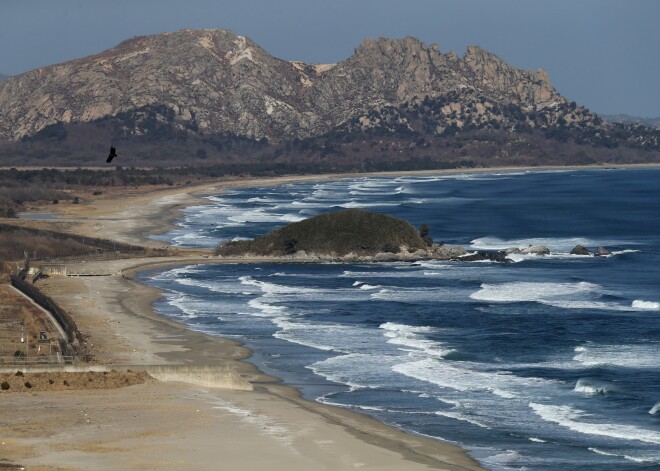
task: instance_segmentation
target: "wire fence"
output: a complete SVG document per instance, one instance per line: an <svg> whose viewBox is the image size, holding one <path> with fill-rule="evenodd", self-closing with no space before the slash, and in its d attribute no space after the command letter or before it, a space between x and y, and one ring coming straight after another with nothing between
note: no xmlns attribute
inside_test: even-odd
<svg viewBox="0 0 660 471"><path fill-rule="evenodd" d="M8 366L12 367L44 365L69 364L80 364L80 359L75 355L63 355L58 352L45 355L27 356L23 353L16 355L16 352L4 352L0 347L0 367L4 366Z"/></svg>
<svg viewBox="0 0 660 471"><path fill-rule="evenodd" d="M48 237L58 239L68 239L108 252L130 254L139 254L147 252L144 247L118 242L111 240L84 236L76 234L60 232L49 230L26 227L3 223L0 223L0 232L21 233L21 232L33 235Z"/></svg>
<svg viewBox="0 0 660 471"><path fill-rule="evenodd" d="M66 311L60 307L49 297L40 292L38 289L14 275L10 276L12 286L16 288L32 299L36 303L50 313L66 334L68 342L67 346L77 340L83 343L83 338L74 321Z"/></svg>

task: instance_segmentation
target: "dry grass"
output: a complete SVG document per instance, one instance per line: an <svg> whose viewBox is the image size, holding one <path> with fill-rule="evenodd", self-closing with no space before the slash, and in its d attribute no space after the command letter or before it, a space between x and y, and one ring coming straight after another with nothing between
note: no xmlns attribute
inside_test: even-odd
<svg viewBox="0 0 660 471"><path fill-rule="evenodd" d="M9 261L21 261L24 257L24 251L27 251L32 257L36 251L37 257L49 257L53 258L67 256L89 254L95 250L91 247L71 239L63 239L25 233L0 232L0 260ZM15 269L14 265L11 269Z"/></svg>
<svg viewBox="0 0 660 471"><path fill-rule="evenodd" d="M119 372L114 370L107 372L86 372L72 373L58 372L24 373L18 369L13 373L0 373L0 387L0 393L25 392L50 391L91 389L111 389L144 383L150 376L145 372L135 372L131 371Z"/></svg>
<svg viewBox="0 0 660 471"><path fill-rule="evenodd" d="M49 339L56 340L60 338L59 333L42 311L4 282L6 277L0 277L0 302L0 355L11 357L17 351L25 353L26 347L30 349L28 353L30 358L36 358L39 345L37 341L40 331L45 331ZM20 328L22 324L28 342L20 343ZM57 342L52 342L52 353L58 352L59 348Z"/></svg>

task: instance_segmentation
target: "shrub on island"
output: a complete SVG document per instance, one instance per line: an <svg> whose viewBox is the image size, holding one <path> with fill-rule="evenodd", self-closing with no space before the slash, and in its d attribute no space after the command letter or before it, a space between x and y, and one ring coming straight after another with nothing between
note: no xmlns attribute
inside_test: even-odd
<svg viewBox="0 0 660 471"><path fill-rule="evenodd" d="M237 256L249 254L260 256L278 256L289 255L300 251L317 254L341 256L351 253L359 255L374 255L382 252L397 253L402 246L410 251L427 249L428 243L410 223L391 216L358 209L352 209L343 211L330 213L293 223L251 240L232 241L219 246L215 254L222 256Z"/></svg>

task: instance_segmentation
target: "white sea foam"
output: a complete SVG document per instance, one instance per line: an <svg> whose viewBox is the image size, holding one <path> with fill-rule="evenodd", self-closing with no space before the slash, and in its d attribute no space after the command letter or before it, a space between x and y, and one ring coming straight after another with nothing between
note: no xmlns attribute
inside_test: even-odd
<svg viewBox="0 0 660 471"><path fill-rule="evenodd" d="M493 428L486 424L471 417L465 414L462 414L458 412L452 411L436 411L435 415L451 418L460 421L466 422L477 426L481 428L489 429Z"/></svg>
<svg viewBox="0 0 660 471"><path fill-rule="evenodd" d="M339 277L342 278L383 278L422 277L423 275L419 270L412 269L408 270L402 271L375 272L377 271L370 272L368 271L364 272L352 271L348 270L343 272Z"/></svg>
<svg viewBox="0 0 660 471"><path fill-rule="evenodd" d="M616 453L610 452L593 447L588 447L588 450L600 455L605 456L617 457L621 457L622 456Z"/></svg>
<svg viewBox="0 0 660 471"><path fill-rule="evenodd" d="M625 424L617 424L609 422L598 422L600 419L583 411L570 406L547 405L529 402L529 406L539 417L548 422L555 423L561 426L582 434L601 436L629 441L637 441L660 445L660 432L648 429Z"/></svg>
<svg viewBox="0 0 660 471"><path fill-rule="evenodd" d="M378 355L371 353L350 353L352 354L341 355L333 357L312 364L306 367L311 370L316 374L321 376L333 382L347 385L353 390L357 389L374 388L382 387L383 380L381 368L386 368L392 364L397 359L386 355Z"/></svg>
<svg viewBox="0 0 660 471"><path fill-rule="evenodd" d="M372 300L401 302L414 304L424 302L462 302L468 299L470 291L466 288L439 287L427 288L407 288L396 286L388 286L378 291L371 294Z"/></svg>
<svg viewBox="0 0 660 471"><path fill-rule="evenodd" d="M660 302L656 302L640 300L634 300L632 303L631 307L636 309L643 310L660 310Z"/></svg>
<svg viewBox="0 0 660 471"><path fill-rule="evenodd" d="M532 377L520 377L505 371L478 371L474 369L477 365L471 364L464 367L459 367L446 361L430 358L422 360L397 364L393 366L393 371L423 381L445 388L461 391L477 391L488 392L507 399L518 397L519 391L526 391L530 388L543 388L555 383L551 381Z"/></svg>
<svg viewBox="0 0 660 471"><path fill-rule="evenodd" d="M252 203L271 203L278 202L281 200L276 200L272 198L263 196L257 196L259 197L254 197L247 199L247 202Z"/></svg>
<svg viewBox="0 0 660 471"><path fill-rule="evenodd" d="M660 342L652 342L643 344L627 344L615 345L588 343L574 348L575 355L572 359L586 366L590 367L599 366L610 366L634 368L657 368L660 363Z"/></svg>
<svg viewBox="0 0 660 471"><path fill-rule="evenodd" d="M285 214L281 216L280 215L279 220L287 222L298 222L303 220L307 218L298 214Z"/></svg>
<svg viewBox="0 0 660 471"><path fill-rule="evenodd" d="M611 240L607 239L601 240L590 239L582 237L562 238L541 238L513 239L507 240L489 236L475 239L471 241L469 248L473 250L502 250L508 248L516 247L522 249L531 245L536 246L538 245L548 247L551 252L557 252L568 253L577 245L581 245L586 247L630 245L630 242L625 242L618 240Z"/></svg>
<svg viewBox="0 0 660 471"><path fill-rule="evenodd" d="M656 415L660 413L660 401L659 401L647 412L652 415Z"/></svg>
<svg viewBox="0 0 660 471"><path fill-rule="evenodd" d="M534 437L529 437L528 440L532 442L539 443L547 443L547 441L545 440Z"/></svg>
<svg viewBox="0 0 660 471"><path fill-rule="evenodd" d="M531 282L508 282L510 283L490 284L482 284L480 290L470 295L472 299L491 302L540 302L563 296L574 295L577 293L590 293L600 289L599 285L585 282L571 283Z"/></svg>
<svg viewBox="0 0 660 471"><path fill-rule="evenodd" d="M320 350L328 351L347 352L337 345L337 339L345 340L347 335L350 335L351 328L347 326L335 325L323 325L308 323L301 321L294 320L285 316L280 316L273 319L273 322L280 330L274 334L274 337L294 343L314 348Z"/></svg>
<svg viewBox="0 0 660 471"><path fill-rule="evenodd" d="M502 452L482 458L483 462L487 465L489 469L505 470L528 471L528 468L519 466L518 463L522 460L522 456L518 452L511 450L504 450Z"/></svg>
<svg viewBox="0 0 660 471"><path fill-rule="evenodd" d="M185 286L199 287L204 288L217 293L236 294L246 294L245 286L242 285L231 280L224 279L208 281L209 280L201 280L186 278L180 278L176 280L177 284ZM252 290L250 294L255 293Z"/></svg>
<svg viewBox="0 0 660 471"><path fill-rule="evenodd" d="M199 310L195 309L191 297L181 294L176 296L167 296L169 304L177 308L181 312L186 319L193 319L199 317Z"/></svg>
<svg viewBox="0 0 660 471"><path fill-rule="evenodd" d="M399 346L405 351L420 351L427 355L434 357L442 357L454 351L448 348L440 342L427 339L422 335L433 332L435 329L425 326L412 326L390 322L379 325L379 328L384 330L383 335L388 338L387 343Z"/></svg>
<svg viewBox="0 0 660 471"><path fill-rule="evenodd" d="M379 207L386 207L397 206L401 203L395 202L390 203L374 202L370 202L351 200L351 201L337 205L341 207L349 209L354 208Z"/></svg>
<svg viewBox="0 0 660 471"><path fill-rule="evenodd" d="M361 284L359 288L362 290L372 290L377 289L380 287L376 285L372 285L364 283L362 284Z"/></svg>
<svg viewBox="0 0 660 471"><path fill-rule="evenodd" d="M260 317L270 317L281 316L286 309L284 306L277 306L273 305L263 302L262 298L255 298L247 302L249 306L254 309L253 315Z"/></svg>
<svg viewBox="0 0 660 471"><path fill-rule="evenodd" d="M609 383L581 378L575 384L574 391L583 393L591 395L596 395L605 394L616 390L616 388L612 387Z"/></svg>
<svg viewBox="0 0 660 471"><path fill-rule="evenodd" d="M187 266L171 269L153 276L153 279L158 281L165 280L178 279L186 275L190 274L199 273L200 271L197 265L187 265Z"/></svg>
<svg viewBox="0 0 660 471"><path fill-rule="evenodd" d="M292 295L294 296L303 293L318 293L324 291L313 288L299 286L293 287L253 279L250 275L238 277L242 284L249 286L255 286L261 289L265 296L278 295Z"/></svg>
<svg viewBox="0 0 660 471"><path fill-rule="evenodd" d="M510 282L497 284L482 284L480 290L471 294L470 298L482 301L507 303L520 302L534 302L568 310L585 309L630 312L640 310L640 308L617 302L596 300L600 296L608 293L605 289L596 284L586 282L570 283L536 282Z"/></svg>
<svg viewBox="0 0 660 471"><path fill-rule="evenodd" d="M616 251L612 251L611 254L612 255L614 256L619 255L630 253L637 253L641 252L640 250L626 249L624 250Z"/></svg>

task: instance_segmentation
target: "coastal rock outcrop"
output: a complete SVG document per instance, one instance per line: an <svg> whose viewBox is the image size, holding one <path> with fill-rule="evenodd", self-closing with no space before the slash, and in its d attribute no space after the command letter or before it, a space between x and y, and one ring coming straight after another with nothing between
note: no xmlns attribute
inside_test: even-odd
<svg viewBox="0 0 660 471"><path fill-rule="evenodd" d="M599 246L596 251L595 254L597 256L608 256L613 254L609 251L609 250L602 246Z"/></svg>
<svg viewBox="0 0 660 471"><path fill-rule="evenodd" d="M502 263L508 263L512 261L507 258L507 251L485 250L483 251L478 251L473 253L460 256L457 259L461 261L471 262L476 261L490 261Z"/></svg>
<svg viewBox="0 0 660 471"><path fill-rule="evenodd" d="M521 255L522 254L533 255L549 255L550 251L548 247L541 245L531 245L527 247L520 250Z"/></svg>
<svg viewBox="0 0 660 471"><path fill-rule="evenodd" d="M584 256L593 254L589 249L583 246L578 244L570 251L571 256L572 255L582 255Z"/></svg>

